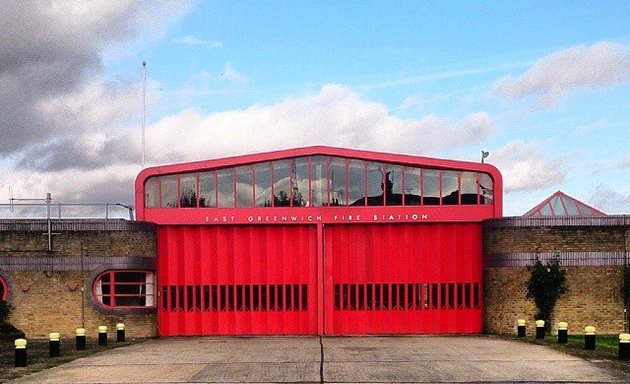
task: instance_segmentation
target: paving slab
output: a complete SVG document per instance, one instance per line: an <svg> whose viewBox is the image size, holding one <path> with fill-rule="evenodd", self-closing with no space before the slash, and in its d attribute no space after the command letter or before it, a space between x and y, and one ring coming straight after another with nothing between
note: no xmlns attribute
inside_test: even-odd
<svg viewBox="0 0 630 384"><path fill-rule="evenodd" d="M617 372L610 372L594 363L541 346L486 336L451 336L447 337L425 336L391 337L314 337L225 337L171 338L155 339L122 348L105 351L13 381L13 383L73 384L172 383L449 383L547 383L615 383L630 382L630 376Z"/></svg>
<svg viewBox="0 0 630 384"><path fill-rule="evenodd" d="M488 337L455 336L451 337L333 338L324 339L324 381L334 383L418 383L519 382L562 382L566 383L603 382L626 382L624 378L614 375L587 361L541 346Z"/></svg>

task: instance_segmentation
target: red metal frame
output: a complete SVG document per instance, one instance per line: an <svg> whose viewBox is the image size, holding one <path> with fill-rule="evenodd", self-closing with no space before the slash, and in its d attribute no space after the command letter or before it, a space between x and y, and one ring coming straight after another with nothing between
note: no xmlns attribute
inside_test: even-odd
<svg viewBox="0 0 630 384"><path fill-rule="evenodd" d="M481 220L502 215L502 178L496 167L486 164L317 146L181 164L166 165L142 170L136 181L136 219L158 223L158 319L160 335L263 334L320 334L481 333ZM324 156L337 157L443 170L479 172L489 174L493 182L493 203L485 205L461 205L462 197L458 197L460 205L260 207L241 208L229 208L144 208L144 184L149 177L203 171L312 156ZM424 179L421 171L419 189L424 192ZM364 170L364 185L368 183L367 166ZM443 183L441 170L438 174L439 186ZM461 191L462 181L460 172L457 182ZM289 194L294 194L290 177ZM267 300L275 294L274 305ZM313 168L308 160L309 175ZM332 198L327 191L325 200ZM312 191L309 183L309 202ZM477 191L481 191L478 178Z"/></svg>
<svg viewBox="0 0 630 384"><path fill-rule="evenodd" d="M142 283L131 283L116 281L115 277L116 273L144 273L146 279L146 274L150 273L154 273L153 271L132 269L125 270L117 269L110 269L99 274L94 280L92 287L92 294L96 299L97 303L102 306L108 308L151 308L155 307L156 298L155 289L156 286L155 281L155 275L153 285L151 293L146 289L146 280ZM127 297L140 297L151 298L154 304L149 306L122 306L116 304L116 297L120 298ZM98 283L104 275L109 275L111 280L107 283L110 287L110 293L106 294L101 293L100 296L105 297L109 297L110 301L110 305L108 305L99 300L96 290ZM116 293L116 286L120 285L140 285L144 286L144 294L124 294Z"/></svg>
<svg viewBox="0 0 630 384"><path fill-rule="evenodd" d="M0 289L2 289L1 299L5 301L7 300L8 294L8 285L5 279L1 276L0 277Z"/></svg>

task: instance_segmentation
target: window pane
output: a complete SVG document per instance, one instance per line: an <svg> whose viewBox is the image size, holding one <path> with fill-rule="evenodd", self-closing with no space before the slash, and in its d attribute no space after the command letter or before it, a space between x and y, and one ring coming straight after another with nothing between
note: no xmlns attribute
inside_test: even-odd
<svg viewBox="0 0 630 384"><path fill-rule="evenodd" d="M255 165L255 178L256 182L255 187L255 192L256 198L255 205L258 207L271 207L271 168L270 163L260 163Z"/></svg>
<svg viewBox="0 0 630 384"><path fill-rule="evenodd" d="M559 215L560 216L565 215L565 211L560 198L556 197L556 198L551 199L549 203L555 215Z"/></svg>
<svg viewBox="0 0 630 384"><path fill-rule="evenodd" d="M146 180L145 186L145 207L150 208L155 208L159 207L159 181L158 177L151 177Z"/></svg>
<svg viewBox="0 0 630 384"><path fill-rule="evenodd" d="M196 174L186 174L184 175L180 175L180 207L197 207L197 185Z"/></svg>
<svg viewBox="0 0 630 384"><path fill-rule="evenodd" d="M170 176L163 176L160 178L161 182L161 204L163 208L177 208L177 175L172 175Z"/></svg>
<svg viewBox="0 0 630 384"><path fill-rule="evenodd" d="M398 165L388 164L386 172L386 205L398 206L402 206L402 167Z"/></svg>
<svg viewBox="0 0 630 384"><path fill-rule="evenodd" d="M421 201L420 202L421 190L420 192L421 171L419 168L405 167L404 188L405 195L404 204L407 205L419 205Z"/></svg>
<svg viewBox="0 0 630 384"><path fill-rule="evenodd" d="M436 170L424 169L422 173L423 175L423 185L422 183L423 191L422 195L423 197L423 204L428 205L440 205L439 173L440 172Z"/></svg>
<svg viewBox="0 0 630 384"><path fill-rule="evenodd" d="M479 177L480 186L483 199L482 204L493 204L493 182L489 174L481 173Z"/></svg>
<svg viewBox="0 0 630 384"><path fill-rule="evenodd" d="M205 172L199 174L199 189L200 193L199 204L200 207L216 207L216 197L215 180L215 176L214 172Z"/></svg>
<svg viewBox="0 0 630 384"><path fill-rule="evenodd" d="M145 290L146 296L145 305L148 306L153 306L154 304L154 288L155 290L154 281L154 276L152 272L146 272L145 279Z"/></svg>
<svg viewBox="0 0 630 384"><path fill-rule="evenodd" d="M292 164L294 178L293 185L293 206L309 206L309 191L308 158L298 158L293 161Z"/></svg>
<svg viewBox="0 0 630 384"><path fill-rule="evenodd" d="M383 205L384 203L383 183L384 179L384 165L381 163L368 163L367 170L367 179L368 197L368 205Z"/></svg>
<svg viewBox="0 0 630 384"><path fill-rule="evenodd" d="M119 307L130 307L145 306L146 302L144 296L117 296L116 299L116 306Z"/></svg>
<svg viewBox="0 0 630 384"><path fill-rule="evenodd" d="M347 205L346 200L347 200L346 185L346 172L345 159L339 158L331 158L330 161L331 186L329 202L331 206Z"/></svg>
<svg viewBox="0 0 630 384"><path fill-rule="evenodd" d="M462 204L477 204L478 189L477 172L462 172L461 185L462 192L461 201Z"/></svg>
<svg viewBox="0 0 630 384"><path fill-rule="evenodd" d="M233 168L217 171L218 195L218 207L235 207L234 190L234 183Z"/></svg>
<svg viewBox="0 0 630 384"><path fill-rule="evenodd" d="M251 166L244 166L236 169L236 180L237 202L237 207L253 207L253 192L254 194L253 178Z"/></svg>
<svg viewBox="0 0 630 384"><path fill-rule="evenodd" d="M349 196L349 201L350 205L359 205L361 206L366 205L365 196L366 198L365 187L365 162L361 160L349 160L349 172L348 176L349 182L349 188L348 192Z"/></svg>
<svg viewBox="0 0 630 384"><path fill-rule="evenodd" d="M135 283L139 282L144 283L145 279L146 272L124 271L114 272L114 277L115 283Z"/></svg>
<svg viewBox="0 0 630 384"><path fill-rule="evenodd" d="M442 171L442 205L455 205L459 204L459 173L456 171Z"/></svg>
<svg viewBox="0 0 630 384"><path fill-rule="evenodd" d="M327 194L326 192L328 188L327 167L327 158L322 156L319 156L311 158L311 180L312 206L323 206L327 204Z"/></svg>
<svg viewBox="0 0 630 384"><path fill-rule="evenodd" d="M542 216L553 216L553 212L551 210L550 206L547 204L545 204L540 210Z"/></svg>
<svg viewBox="0 0 630 384"><path fill-rule="evenodd" d="M274 161L273 164L274 197L274 207L286 207L290 206L290 191L289 172L288 161Z"/></svg>
<svg viewBox="0 0 630 384"><path fill-rule="evenodd" d="M563 200L566 208L566 213L571 216L575 215L579 215L580 213L576 204L575 201L566 199L568 200Z"/></svg>

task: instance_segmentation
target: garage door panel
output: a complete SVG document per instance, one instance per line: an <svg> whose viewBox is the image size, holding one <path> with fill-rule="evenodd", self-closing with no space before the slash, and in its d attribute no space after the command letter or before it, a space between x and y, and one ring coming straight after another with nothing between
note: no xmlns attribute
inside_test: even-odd
<svg viewBox="0 0 630 384"><path fill-rule="evenodd" d="M162 227L159 239L160 258L158 265L160 290L159 327L161 335L299 334L313 334L317 332L316 299L316 229L311 226L289 227L281 226L267 227L245 226L205 227L183 226L179 227Z"/></svg>
<svg viewBox="0 0 630 384"><path fill-rule="evenodd" d="M462 333L477 333L481 331L481 267L481 234L477 224L448 224L409 225L347 225L327 226L325 233L327 273L327 290L333 290L327 297L333 302L326 302L326 332L331 334Z"/></svg>

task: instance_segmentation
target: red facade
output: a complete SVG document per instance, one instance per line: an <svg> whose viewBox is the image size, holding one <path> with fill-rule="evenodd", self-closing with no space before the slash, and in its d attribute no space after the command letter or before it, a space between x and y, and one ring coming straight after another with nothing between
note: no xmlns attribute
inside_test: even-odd
<svg viewBox="0 0 630 384"><path fill-rule="evenodd" d="M501 216L501 176L491 165L322 147L314 147L145 169L136 180L137 219L158 223L157 301L160 335L367 334L475 333L482 331L481 236L480 220Z"/></svg>

